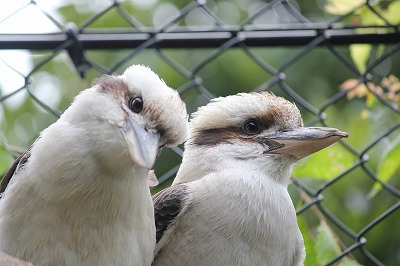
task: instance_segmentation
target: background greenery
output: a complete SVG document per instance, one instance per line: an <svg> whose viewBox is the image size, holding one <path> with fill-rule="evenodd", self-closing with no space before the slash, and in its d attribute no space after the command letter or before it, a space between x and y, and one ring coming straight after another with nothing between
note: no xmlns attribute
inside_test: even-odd
<svg viewBox="0 0 400 266"><path fill-rule="evenodd" d="M14 157L35 140L41 131L57 119L56 114L66 109L72 100L81 90L90 86L92 79L104 74L94 69L89 69L83 79L77 73L66 52L62 51L38 69L26 81L25 76L39 63L50 55L52 51L0 51L0 82L0 97L11 93L3 85L12 82L16 94L0 102L0 141L0 173L4 172L12 162ZM385 130L399 122L399 114L390 110L363 87L348 86L353 80L360 78L347 68L324 46L313 49L285 69L286 83L317 109L328 99L344 89L350 89L347 97L328 107L324 112L327 116L326 123L351 134L345 142L358 151L363 150ZM325 190L323 204L341 221L357 233L400 199L387 192L379 189L360 167ZM203 86L216 96L224 96L241 92L249 92L262 85L272 77L239 48L230 48L197 72ZM306 265L323 265L340 253L342 248L355 243L328 222L316 208L310 208L298 217L305 239L308 253ZM358 157L338 143L329 148L299 162L293 175L313 189L317 189L359 161ZM305 16L313 22L325 22L337 15L342 15L355 10L341 21L348 24L358 23L383 25L384 21L364 7L358 8L365 1L304 0L290 2ZM398 211L365 235L368 241L365 247L386 265L400 265L400 259L400 212ZM399 189L400 141L398 129L368 151L369 161L365 164L385 181ZM148 1L133 0L123 2L119 5L144 26L159 27L191 2L154 0ZM54 16L62 25L73 22L79 26L92 16L110 5L109 1L65 1L50 5L40 1L33 7ZM146 49L115 70L119 74L129 65L139 63L148 65L173 88L179 88L190 81L163 60L155 49ZM228 25L237 25L264 5L265 1L247 0L219 1L208 1L206 5ZM399 99L395 97L390 98L388 88L397 88L400 68L400 53L398 52L371 70L374 84L381 87L380 95L387 98L396 110L399 106ZM354 45L335 47L339 54L351 62L362 72L370 62L375 60L390 46ZM258 47L250 50L274 68L278 68L303 47ZM162 49L163 53L187 69L191 69L211 53L213 49ZM130 54L131 50L85 51L86 57L107 69ZM90 29L131 27L115 10L111 10L90 25ZM375 1L376 7L391 23L400 24L400 1ZM161 176L180 162L180 156L169 150L164 150L155 167L156 175ZM181 94L190 113L209 101L194 87ZM212 25L212 20L195 10L176 23L181 26ZM274 24L291 23L290 19L276 12L270 12L256 20L256 24ZM291 185L290 192L296 206L301 207L308 198L297 186ZM369 264L357 251L356 252L340 261L340 265ZM275 85L267 89L292 101L294 100ZM305 122L311 121L315 116L299 105ZM40 106L33 97L45 102L54 112ZM23 56L24 67L12 59ZM392 82L390 86L385 85L385 81ZM392 93L399 96L398 89ZM168 181L159 188L168 186Z"/></svg>

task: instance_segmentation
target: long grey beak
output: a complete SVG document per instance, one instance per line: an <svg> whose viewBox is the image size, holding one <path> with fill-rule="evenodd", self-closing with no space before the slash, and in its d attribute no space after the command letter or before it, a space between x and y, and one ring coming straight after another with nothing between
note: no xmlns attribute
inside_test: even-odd
<svg viewBox="0 0 400 266"><path fill-rule="evenodd" d="M134 163L144 168L151 169L153 166L158 153L158 148L160 137L159 133L153 133L148 131L143 123L141 123L135 119L132 115L129 115L127 120L125 126L121 128L121 131L128 148L129 153Z"/></svg>
<svg viewBox="0 0 400 266"><path fill-rule="evenodd" d="M268 153L286 154L297 160L299 160L328 146L336 142L342 138L347 138L348 134L337 129L325 127L302 127L287 131L281 132L274 135L263 138L264 137L259 137L265 141L261 141L269 146L270 150L266 152Z"/></svg>

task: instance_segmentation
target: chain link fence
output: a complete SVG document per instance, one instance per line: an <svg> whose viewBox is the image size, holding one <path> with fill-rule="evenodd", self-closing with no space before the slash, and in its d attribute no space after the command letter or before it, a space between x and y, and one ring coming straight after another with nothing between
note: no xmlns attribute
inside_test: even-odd
<svg viewBox="0 0 400 266"><path fill-rule="evenodd" d="M310 234L316 245L307 253L318 252L320 224L326 222L339 246L337 251L325 253L325 258L318 257L317 265L359 265L400 265L400 232L398 228L400 200L400 140L398 136L400 131L400 84L397 78L400 68L400 37L398 15L400 11L400 1L293 1L277 0L267 1L182 1L178 3L162 1L62 1L57 4L32 0L10 4L0 12L0 71L1 171L5 172L13 159L34 141L39 132L55 121L79 91L89 86L92 78L105 74L120 73L132 63L142 63L150 66L172 87L177 88L191 113L214 97L242 92L269 90L296 103L303 115L306 124L336 127L351 134L349 138L299 163L296 169L290 191L302 224L307 224L305 235L306 242ZM162 151L155 168L162 187L168 186L179 168L183 147Z"/></svg>

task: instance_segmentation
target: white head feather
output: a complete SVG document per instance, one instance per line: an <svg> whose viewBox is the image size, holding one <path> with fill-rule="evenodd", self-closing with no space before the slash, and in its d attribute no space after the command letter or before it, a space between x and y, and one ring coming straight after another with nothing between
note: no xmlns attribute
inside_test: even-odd
<svg viewBox="0 0 400 266"><path fill-rule="evenodd" d="M133 65L126 70L122 76L122 78L128 86L131 93L142 97L146 104L148 109L153 110L157 110L157 112L153 111L151 115L152 119L156 119L162 126L162 128L169 137L169 141L165 144L168 146L174 146L185 141L188 136L189 132L187 125L188 116L186 112L186 106L181 100L178 92L168 87L163 80L158 77L150 68L140 65Z"/></svg>
<svg viewBox="0 0 400 266"><path fill-rule="evenodd" d="M297 107L292 103L283 98L267 92L263 92L259 93L241 93L224 97L219 97L211 100L211 102L205 106L199 108L197 112L193 114L190 123L190 128L192 133L196 133L200 130L241 126L242 123L248 119L257 117L261 119L264 118L271 118L271 116L281 124L290 127L298 127L303 125L301 115Z"/></svg>

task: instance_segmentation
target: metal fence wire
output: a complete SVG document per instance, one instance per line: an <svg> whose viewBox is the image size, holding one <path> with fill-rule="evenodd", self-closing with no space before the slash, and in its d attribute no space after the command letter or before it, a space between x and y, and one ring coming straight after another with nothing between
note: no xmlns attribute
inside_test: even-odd
<svg viewBox="0 0 400 266"><path fill-rule="evenodd" d="M337 1L333 0L309 1L282 0L262 1L208 1L204 0L175 2L161 1L67 1L56 4L31 0L4 3L0 16L0 70L1 172L5 172L12 160L38 136L39 132L56 120L78 92L89 86L91 79L102 74L120 73L131 63L142 63L150 66L172 87L177 88L191 113L214 97L232 94L242 91L258 91L269 90L294 102L301 110L306 124L336 127L349 133L349 138L321 152L323 156L304 160L296 168L290 190L300 220L309 225L303 232L306 240L310 237L316 244L308 254L321 252L315 264L321 265L400 265L400 259L400 175L400 141L398 137L400 128L400 84L397 78L400 68L400 38L399 25L400 1ZM163 151L155 168L162 186L168 186L178 170L182 152L182 146ZM319 226L324 222L332 229L331 233L339 248L333 251L320 251Z"/></svg>

